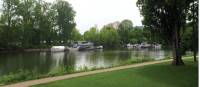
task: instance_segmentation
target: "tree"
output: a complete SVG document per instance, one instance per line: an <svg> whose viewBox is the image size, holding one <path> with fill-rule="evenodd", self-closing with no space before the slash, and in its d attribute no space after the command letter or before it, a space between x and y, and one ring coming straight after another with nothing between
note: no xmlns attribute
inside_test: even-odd
<svg viewBox="0 0 200 87"><path fill-rule="evenodd" d="M62 0L58 0L54 3L48 3L42 0L3 0L3 12L1 16L0 25L0 40L1 38L0 44L0 48L3 48L7 49L8 47L13 48L19 47L24 48L35 48L46 47L50 46L54 44L61 44L62 41L66 42L71 39L72 31L75 27L75 24L74 19L75 13L73 9L70 4L66 1Z"/></svg>
<svg viewBox="0 0 200 87"><path fill-rule="evenodd" d="M180 46L181 48L180 43L181 40L180 35L181 31L184 29L186 21L186 13L190 3L191 3L191 0L152 0L138 0L137 3L138 8L139 6L140 11L144 18L143 23L144 24L146 28L151 29L152 32L159 32L162 38L167 42L171 44L172 44L173 54L173 62L171 62L175 65L180 65L184 64L181 57Z"/></svg>
<svg viewBox="0 0 200 87"><path fill-rule="evenodd" d="M188 15L188 19L190 22L191 27L192 25L193 33L192 32L193 38L192 36L193 47L192 48L194 49L192 49L194 52L193 56L194 54L194 61L196 62L197 61L196 56L198 49L198 11L199 1L197 0L192 0L192 4L191 2L189 9L187 10L189 10L188 13L187 17Z"/></svg>
<svg viewBox="0 0 200 87"><path fill-rule="evenodd" d="M76 24L75 24L74 20L75 14L75 12L72 7L71 4L70 5L67 1L61 0L57 0L56 4L54 6L56 10L58 15L57 16L57 24L59 28L59 32L61 40L64 41L65 41L65 43L69 40L71 32L72 32L72 29L74 29Z"/></svg>
<svg viewBox="0 0 200 87"><path fill-rule="evenodd" d="M147 41L147 37L144 35L146 35L144 29L138 27L134 27L131 31L128 31L132 34L130 34L130 38L131 42L130 40L131 43L136 43L134 44L139 43L146 42Z"/></svg>
<svg viewBox="0 0 200 87"><path fill-rule="evenodd" d="M104 26L102 30L101 28L100 35L100 40L99 38L100 41L100 45L101 43L104 47L111 48L117 47L120 43L120 38L116 29L115 29L111 26L105 26L105 28Z"/></svg>
<svg viewBox="0 0 200 87"><path fill-rule="evenodd" d="M75 28L74 28L71 33L71 40L74 41L78 41L83 40L82 36L79 31Z"/></svg>
<svg viewBox="0 0 200 87"><path fill-rule="evenodd" d="M99 37L99 29L98 31L97 27L92 27L90 30L85 32L84 35L83 35L85 40L93 42L96 46L97 45L99 44L99 39L98 41Z"/></svg>
<svg viewBox="0 0 200 87"><path fill-rule="evenodd" d="M17 9L17 5L19 4L19 0L3 0L3 13L1 17L1 31L0 35L2 36L0 36L1 42L0 40L1 46L3 46L5 48L9 48L13 46L16 46L16 42L19 42L17 41L20 39L15 37L20 37L16 32L20 31L16 28L18 27L16 22L17 18L16 19L16 14L15 10Z"/></svg>
<svg viewBox="0 0 200 87"><path fill-rule="evenodd" d="M181 49L183 54L185 54L186 51L192 51L193 45L193 43L190 43L194 40L192 39L193 37L193 31L192 26L187 26L185 30L183 32L182 37L181 35L182 39L181 37L182 42L181 40L182 47L181 45L182 48Z"/></svg>
<svg viewBox="0 0 200 87"><path fill-rule="evenodd" d="M133 28L133 24L131 20L124 20L120 23L118 31L120 37L120 41L121 40L123 44L128 44L130 41L130 32Z"/></svg>

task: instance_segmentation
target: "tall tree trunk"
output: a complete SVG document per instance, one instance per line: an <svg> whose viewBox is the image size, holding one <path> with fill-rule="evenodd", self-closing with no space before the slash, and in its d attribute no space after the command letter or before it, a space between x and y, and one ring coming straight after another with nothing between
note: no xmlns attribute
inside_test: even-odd
<svg viewBox="0 0 200 87"><path fill-rule="evenodd" d="M183 63L180 49L180 25L176 24L174 25L176 25L175 28L173 35L173 43L172 41L173 45L173 59L172 64L175 65L184 65L184 63Z"/></svg>
<svg viewBox="0 0 200 87"><path fill-rule="evenodd" d="M193 21L192 25L193 31L192 35L193 33L193 39L192 37L193 43L193 50L194 62L197 62L196 53L197 55L197 50L195 49L199 49L195 47L196 45L195 40L196 40L195 27L196 29L195 24L194 10L194 2L196 1L193 1L192 9L193 11L192 13ZM197 26L197 28L198 28L198 27Z"/></svg>
<svg viewBox="0 0 200 87"><path fill-rule="evenodd" d="M195 39L196 41L195 28L193 23L193 39L192 37L193 43L193 52L194 62L197 62L197 58L196 57L197 52L196 49L198 49L194 46L196 46Z"/></svg>

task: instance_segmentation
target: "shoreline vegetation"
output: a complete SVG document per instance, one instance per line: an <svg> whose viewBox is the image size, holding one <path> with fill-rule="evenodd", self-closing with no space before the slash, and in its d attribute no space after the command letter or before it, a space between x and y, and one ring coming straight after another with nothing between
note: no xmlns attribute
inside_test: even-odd
<svg viewBox="0 0 200 87"><path fill-rule="evenodd" d="M143 59L139 60L138 59L136 60L132 60L118 64L119 65L114 65L110 67L105 67L107 68L103 67L99 68L93 67L94 68L81 67L80 66L79 71L75 71L73 67L71 68L65 69L67 68L63 67L58 68L55 70L46 74L38 74L37 71L33 71L23 70L21 69L14 73L12 72L7 75L5 75L1 77L0 78L0 83L3 87L3 85L7 85L15 83L20 82L31 80L41 79L42 78L52 77L65 75L70 74L84 72L98 70L111 68L123 66L127 65L136 64L148 62L155 61L162 61L160 60L149 59L147 60ZM167 58L161 60L173 59L169 57ZM190 57L192 56L186 55L183 57Z"/></svg>
<svg viewBox="0 0 200 87"><path fill-rule="evenodd" d="M46 52L50 51L50 48L38 48L36 49L8 49L0 50L0 52Z"/></svg>
<svg viewBox="0 0 200 87"><path fill-rule="evenodd" d="M9 73L8 75L4 75L0 77L0 84L2 85L6 85L15 83L20 82L31 80L39 79L43 78L52 77L64 75L75 73L77 73L91 71L105 69L117 67L122 66L128 65L141 63L155 61L160 61L162 60L146 59L135 59L137 60L132 60L120 63L121 64L111 66L109 67L105 67L95 68L97 67L90 68L84 67L80 67L78 71L75 71L73 67L71 68L66 69L63 65L63 67L60 67L55 70L53 70L53 71L46 74L38 74L37 71L32 70L34 71L23 70L21 69L14 73L14 72ZM161 59L164 60L171 59L170 56L169 58Z"/></svg>

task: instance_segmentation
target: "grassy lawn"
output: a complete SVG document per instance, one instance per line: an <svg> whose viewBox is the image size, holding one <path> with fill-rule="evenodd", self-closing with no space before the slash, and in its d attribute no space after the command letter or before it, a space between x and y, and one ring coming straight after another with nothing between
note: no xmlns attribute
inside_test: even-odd
<svg viewBox="0 0 200 87"><path fill-rule="evenodd" d="M194 63L191 58L186 60L184 60L186 65L184 66L172 66L170 62L163 63L161 64L157 64L140 67L122 70L110 72L102 73L94 75L87 76L58 81L51 83L33 86L36 87L198 87L198 63Z"/></svg>

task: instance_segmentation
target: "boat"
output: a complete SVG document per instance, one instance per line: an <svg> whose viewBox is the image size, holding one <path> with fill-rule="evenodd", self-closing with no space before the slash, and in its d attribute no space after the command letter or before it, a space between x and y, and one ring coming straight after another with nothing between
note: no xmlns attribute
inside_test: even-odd
<svg viewBox="0 0 200 87"><path fill-rule="evenodd" d="M127 48L132 48L133 46L133 45L129 43L129 44L126 45Z"/></svg>
<svg viewBox="0 0 200 87"><path fill-rule="evenodd" d="M95 49L94 44L95 43L89 42L83 42L80 44L78 44L78 49L79 51L90 50L94 50Z"/></svg>
<svg viewBox="0 0 200 87"><path fill-rule="evenodd" d="M62 46L52 46L50 50L52 52L63 52L69 49L66 48L68 47Z"/></svg>
<svg viewBox="0 0 200 87"><path fill-rule="evenodd" d="M151 46L151 45L145 42L143 43L141 43L141 48L150 48Z"/></svg>
<svg viewBox="0 0 200 87"><path fill-rule="evenodd" d="M103 46L96 46L96 49L103 49Z"/></svg>
<svg viewBox="0 0 200 87"><path fill-rule="evenodd" d="M94 43L87 41L77 41L79 42L74 42L76 43L72 44L72 47L69 47L69 50L72 51L83 51L92 50L99 49L103 49L103 46L99 45L101 46L94 46Z"/></svg>

